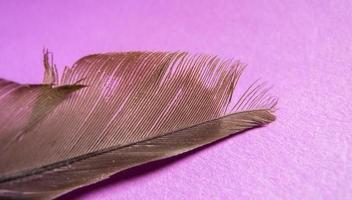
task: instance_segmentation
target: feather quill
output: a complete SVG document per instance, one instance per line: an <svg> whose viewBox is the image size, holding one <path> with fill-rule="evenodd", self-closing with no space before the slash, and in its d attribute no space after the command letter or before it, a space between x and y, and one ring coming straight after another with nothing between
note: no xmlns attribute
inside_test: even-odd
<svg viewBox="0 0 352 200"><path fill-rule="evenodd" d="M0 80L0 199L51 199L77 188L102 180L120 171L137 165L183 153L225 137L248 129L265 125L275 120L273 113L277 99L268 95L268 90L261 84L255 83L248 88L235 104L231 106L233 92L244 68L240 63L227 60L222 60L215 56L201 55L193 55L186 53L139 52L95 54L81 58L70 68L66 67L60 81L54 64L49 62L49 51L44 51L44 66L45 70L43 83L38 85L24 85L5 80Z"/></svg>

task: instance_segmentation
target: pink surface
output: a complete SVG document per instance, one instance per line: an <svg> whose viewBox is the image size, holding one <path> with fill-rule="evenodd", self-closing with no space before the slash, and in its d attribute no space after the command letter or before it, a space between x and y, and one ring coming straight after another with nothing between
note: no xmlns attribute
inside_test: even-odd
<svg viewBox="0 0 352 200"><path fill-rule="evenodd" d="M280 98L277 121L267 127L250 131L183 156L154 163L123 172L104 182L74 192L60 199L261 199L352 199L352 127L351 123L352 69L352 4L351 0L339 1L297 1L261 0L253 1L244 0L214 1L38 1L0 1L0 77L21 82L40 82L42 75L42 48L47 47L55 53L55 61L61 72L64 65L70 65L79 58L87 54L111 51L144 50L178 50L216 54L226 58L233 57L249 64L241 81L241 88L260 77L275 86L272 92Z"/></svg>

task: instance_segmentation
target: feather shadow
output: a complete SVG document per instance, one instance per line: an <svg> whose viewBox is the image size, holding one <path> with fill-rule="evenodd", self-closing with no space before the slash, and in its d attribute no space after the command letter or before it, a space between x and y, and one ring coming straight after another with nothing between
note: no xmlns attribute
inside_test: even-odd
<svg viewBox="0 0 352 200"><path fill-rule="evenodd" d="M105 188L111 187L112 186L117 187L129 181L135 181L139 178L146 175L154 173L164 168L170 167L178 162L180 162L184 159L194 156L206 149L210 147L218 145L225 140L238 136L249 131L246 131L242 131L235 134L221 139L217 141L198 148L182 154L172 157L160 160L155 161L134 167L127 169L116 174L107 179L97 183L80 188L57 198L57 200L76 200L84 198L85 196L93 191L96 192Z"/></svg>

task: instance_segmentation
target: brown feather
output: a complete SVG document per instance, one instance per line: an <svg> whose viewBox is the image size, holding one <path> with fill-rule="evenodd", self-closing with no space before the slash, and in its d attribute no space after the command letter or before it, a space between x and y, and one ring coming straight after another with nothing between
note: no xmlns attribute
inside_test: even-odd
<svg viewBox="0 0 352 200"><path fill-rule="evenodd" d="M60 82L55 78L57 74L55 66L47 63L44 83L49 85L26 86L6 81L0 81L0 105L7 108L0 111L0 186L0 197L19 199L50 199L79 187L104 179L117 172L136 165L180 154L238 132L267 124L276 119L272 113L277 100L269 96L263 85L254 84L246 91L234 106L230 108L232 94L243 68L238 62L225 61L213 56L178 53L127 52L91 55L81 59L71 68L66 68ZM48 53L44 53L47 61Z"/></svg>

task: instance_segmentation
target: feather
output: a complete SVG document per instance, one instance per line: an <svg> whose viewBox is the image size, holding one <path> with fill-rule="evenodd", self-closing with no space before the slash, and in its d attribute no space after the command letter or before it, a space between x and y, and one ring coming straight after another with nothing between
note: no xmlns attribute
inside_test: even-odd
<svg viewBox="0 0 352 200"><path fill-rule="evenodd" d="M263 126L275 120L274 111L277 99L269 95L267 90L263 84L253 83L236 102L232 98L234 89L244 68L238 61L222 60L215 56L201 55L193 55L186 53L134 52L97 54L84 57L77 61L71 69L66 67L59 81L55 65L49 62L49 51L44 51L44 66L45 70L43 83L38 85L24 85L5 80L0 80L0 175L0 198L9 199L51 199L75 189L107 178L115 173L134 166L183 153L233 134L255 127Z"/></svg>

